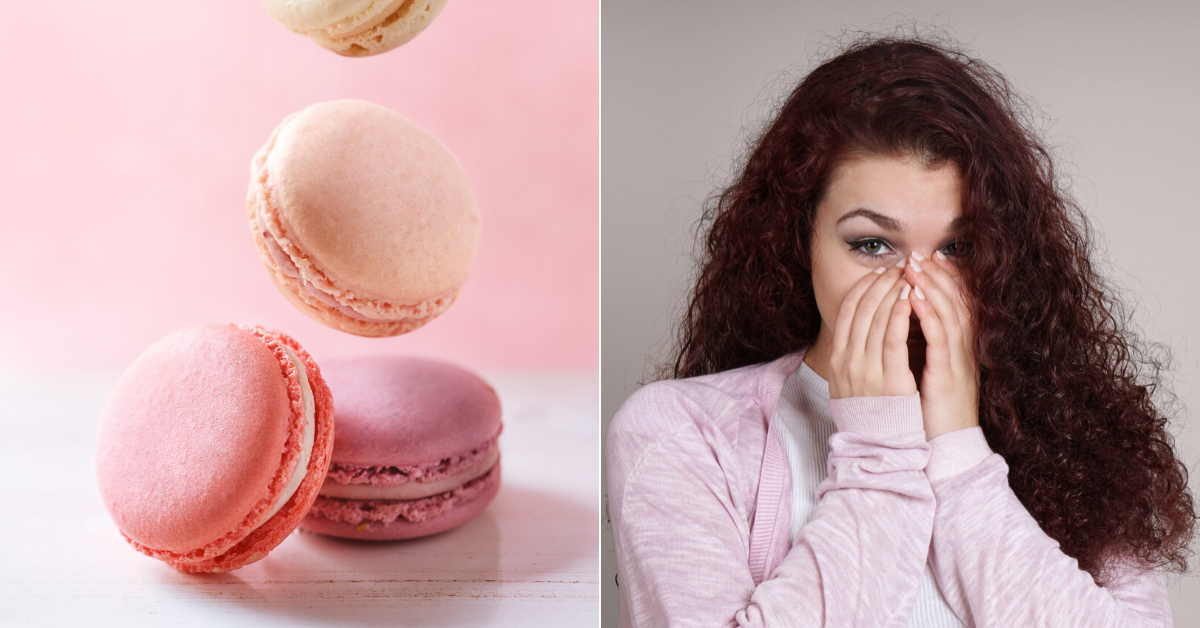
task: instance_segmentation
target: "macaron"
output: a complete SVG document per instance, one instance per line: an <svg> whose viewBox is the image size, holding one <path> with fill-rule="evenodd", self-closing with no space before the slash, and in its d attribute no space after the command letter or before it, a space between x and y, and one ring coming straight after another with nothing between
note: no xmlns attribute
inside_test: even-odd
<svg viewBox="0 0 1200 628"><path fill-rule="evenodd" d="M221 572L239 568L262 558L292 532L312 504L323 481L333 446L333 408L330 392L316 363L292 338L257 327L213 324L186 328L166 336L146 349L121 376L102 414L96 446L95 470L103 503L122 534L134 548L186 572Z"/></svg>
<svg viewBox="0 0 1200 628"><path fill-rule="evenodd" d="M447 0L262 0L263 5L274 19L294 32L307 36L320 45L341 55L355 57L370 56L391 50L409 41L423 30L440 12Z"/></svg>
<svg viewBox="0 0 1200 628"><path fill-rule="evenodd" d="M339 404L331 466L315 502L300 525L303 530L338 537L367 540L394 540L426 536L458 527L481 512L492 500L500 488L499 437L502 428L500 402L494 390L476 374L455 365L436 360L392 356L333 361L326 365L325 376Z"/></svg>
<svg viewBox="0 0 1200 628"><path fill-rule="evenodd" d="M315 104L285 118L252 161L247 210L253 238L269 276L285 297L310 317L333 328L361 336L375 337L399 335L421 327L451 307L467 277L480 238L480 218L476 201L464 171L449 150L423 128L387 108L357 99Z"/></svg>

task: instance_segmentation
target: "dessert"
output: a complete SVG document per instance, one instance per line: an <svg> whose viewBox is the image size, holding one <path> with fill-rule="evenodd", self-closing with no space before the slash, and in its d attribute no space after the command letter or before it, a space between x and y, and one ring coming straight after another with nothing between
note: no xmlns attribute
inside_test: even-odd
<svg viewBox="0 0 1200 628"><path fill-rule="evenodd" d="M96 473L102 500L120 531L134 548L186 572L218 572L236 569L261 559L293 531L315 498L326 473L333 444L333 409L330 393L315 362L292 338L256 327L213 324L187 328L168 335L145 350L120 378L102 415L96 446Z"/></svg>
<svg viewBox="0 0 1200 628"><path fill-rule="evenodd" d="M328 362L324 374L339 404L331 466L317 498L300 528L337 537L371 540L405 539L437 533L459 526L482 511L499 491L500 475L498 439L501 429L501 407L493 388L472 372L446 362L410 357L376 357Z"/></svg>
<svg viewBox="0 0 1200 628"><path fill-rule="evenodd" d="M430 24L445 4L445 0L263 0L263 5L274 19L292 31L310 38L321 46L344 56L359 57L379 54L393 49L409 41Z"/></svg>
<svg viewBox="0 0 1200 628"><path fill-rule="evenodd" d="M433 135L389 109L365 101L347 100L315 104L285 119L254 158L247 207L250 226L260 258L278 289L301 311L332 328L363 336L392 336L417 329L450 308L466 279L480 237L480 219L476 201L464 172L452 154Z"/></svg>

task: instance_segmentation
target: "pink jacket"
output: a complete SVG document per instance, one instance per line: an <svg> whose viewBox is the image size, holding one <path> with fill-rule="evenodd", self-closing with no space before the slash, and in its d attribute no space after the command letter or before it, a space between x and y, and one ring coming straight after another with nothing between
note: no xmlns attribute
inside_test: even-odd
<svg viewBox="0 0 1200 628"><path fill-rule="evenodd" d="M967 626L1172 626L1172 618L1162 572L1123 568L1102 588L1038 526L1008 487L1006 461L990 451L979 427L953 432L925 442L918 395L830 400L830 408L838 430L830 440L829 476L818 488L818 503L795 539L790 539L790 472L781 443L771 424L784 382L802 361L802 351L767 363L696 378L658 382L641 388L620 408L607 433L608 502L617 554L622 626L907 626L927 560L947 603Z"/></svg>

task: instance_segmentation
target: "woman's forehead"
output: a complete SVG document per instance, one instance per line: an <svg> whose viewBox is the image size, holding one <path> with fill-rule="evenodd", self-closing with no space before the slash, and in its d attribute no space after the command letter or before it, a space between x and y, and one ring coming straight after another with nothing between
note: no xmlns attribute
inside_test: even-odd
<svg viewBox="0 0 1200 628"><path fill-rule="evenodd" d="M913 157L867 156L846 161L834 170L828 190L819 208L818 222L834 227L872 226L900 233L932 229L951 230L961 224L961 184L957 167L953 163L929 167Z"/></svg>

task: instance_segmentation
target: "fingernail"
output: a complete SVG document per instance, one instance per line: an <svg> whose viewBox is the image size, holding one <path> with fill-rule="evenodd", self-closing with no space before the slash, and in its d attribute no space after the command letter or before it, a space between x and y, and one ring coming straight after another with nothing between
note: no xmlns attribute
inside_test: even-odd
<svg viewBox="0 0 1200 628"><path fill-rule="evenodd" d="M901 259L896 265L896 267L900 269L904 269L906 264L906 257L905 259Z"/></svg>
<svg viewBox="0 0 1200 628"><path fill-rule="evenodd" d="M912 251L912 255L916 260L921 261L925 260L927 258L925 258L917 251Z"/></svg>
<svg viewBox="0 0 1200 628"><path fill-rule="evenodd" d="M925 298L920 288L918 287L914 287L913 291L916 295L919 300L925 300Z"/></svg>
<svg viewBox="0 0 1200 628"><path fill-rule="evenodd" d="M906 284L902 289L900 296L900 300L907 300L911 287L910 285Z"/></svg>
<svg viewBox="0 0 1200 628"><path fill-rule="evenodd" d="M921 272L921 268L915 259L911 263L912 269L916 272Z"/></svg>
<svg viewBox="0 0 1200 628"><path fill-rule="evenodd" d="M943 261L947 259L945 255L939 250L934 253L934 256L938 259Z"/></svg>
<svg viewBox="0 0 1200 628"><path fill-rule="evenodd" d="M886 267L880 267L876 268L873 272L876 274L882 274L886 271Z"/></svg>

